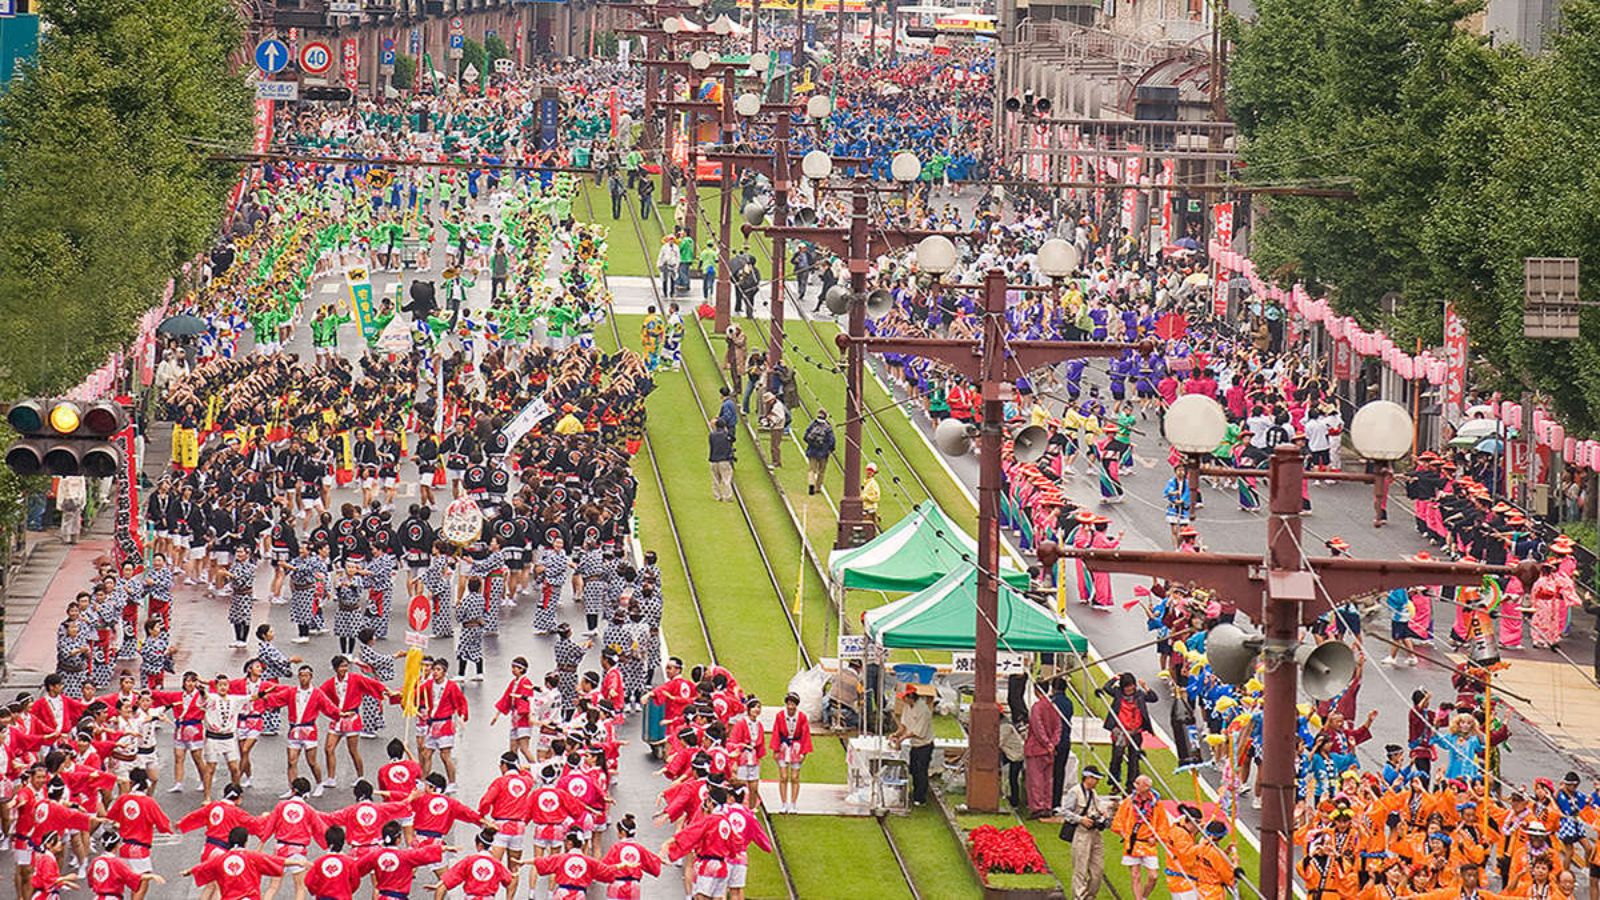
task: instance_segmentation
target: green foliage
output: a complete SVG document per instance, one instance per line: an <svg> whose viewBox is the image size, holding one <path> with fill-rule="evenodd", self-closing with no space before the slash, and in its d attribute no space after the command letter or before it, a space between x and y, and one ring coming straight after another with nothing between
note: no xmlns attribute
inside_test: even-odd
<svg viewBox="0 0 1600 900"><path fill-rule="evenodd" d="M595 34L594 51L596 58L603 59L615 59L618 47L619 37L615 32L607 31Z"/></svg>
<svg viewBox="0 0 1600 900"><path fill-rule="evenodd" d="M0 209L0 354L0 398L56 393L76 385L113 351L126 346L140 315L155 303L178 265L206 248L215 233L228 192L239 175L237 166L209 162L197 141L236 146L246 143L251 129L251 97L241 75L231 70L229 59L243 41L243 26L228 0L45 0L37 6L47 31L37 58L0 98L0 183L6 186ZM15 524L18 483L0 475L0 530Z"/></svg>
<svg viewBox="0 0 1600 900"><path fill-rule="evenodd" d="M505 42L499 34L486 36L483 45L485 56L491 67L494 60L504 58L511 58L512 54Z"/></svg>
<svg viewBox="0 0 1600 900"><path fill-rule="evenodd" d="M489 70L489 66L484 45L470 38L465 38L463 44L462 57L459 61L458 73L464 73L469 65L476 68L481 79Z"/></svg>
<svg viewBox="0 0 1600 900"><path fill-rule="evenodd" d="M128 340L139 315L153 303L177 265L207 247L238 168L209 162L195 139L238 145L250 134L250 98L242 78L229 71L228 57L243 39L240 21L226 0L46 0L41 9L48 31L37 60L0 100L0 183L6 184L6 201L0 204L0 316L9 326L0 331L0 396L59 391L75 384Z"/></svg>
<svg viewBox="0 0 1600 900"><path fill-rule="evenodd" d="M1579 342L1528 342L1522 338L1522 258L1529 256L1578 256L1588 273L1600 266L1600 211L1592 200L1600 179L1589 162L1600 152L1600 100L1592 90L1600 71L1600 0L1569 0L1562 7L1562 28L1548 53L1531 58L1514 48L1492 48L1462 23L1481 3L1419 0L1260 0L1254 24L1231 23L1236 45L1228 100L1245 138L1246 178L1258 182L1306 182L1347 185L1358 194L1354 202L1282 197L1267 199L1251 251L1265 272L1326 290L1342 312L1384 327L1404 342L1415 336L1436 344L1441 327L1440 301L1455 299L1468 320L1473 349L1487 358L1494 377L1483 387L1547 392L1575 434L1600 428L1600 334L1591 326ZM1388 291L1399 291L1405 301L1397 321L1379 322L1378 300Z"/></svg>
<svg viewBox="0 0 1600 900"><path fill-rule="evenodd" d="M391 82L393 87L398 90L408 90L412 88L418 71L418 61L415 57L402 53L396 52L394 70Z"/></svg>

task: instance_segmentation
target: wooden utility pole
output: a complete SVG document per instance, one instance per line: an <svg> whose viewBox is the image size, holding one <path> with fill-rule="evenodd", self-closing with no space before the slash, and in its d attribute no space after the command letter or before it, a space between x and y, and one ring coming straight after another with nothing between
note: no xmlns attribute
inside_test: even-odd
<svg viewBox="0 0 1600 900"><path fill-rule="evenodd" d="M956 339L840 336L858 360L862 351L913 355L934 360L979 384L982 401L982 418L978 433L979 465L978 560L975 639L974 698L971 710L967 802L973 810L997 812L1000 798L999 708L996 696L1000 499L1002 490L1001 451L1004 438L1004 403L1011 384L1030 371L1070 359L1114 356L1132 348L1132 344L1008 339L1006 313L1008 289L1003 269L989 269L983 282L984 310L982 333L977 339ZM860 411L853 409L846 414L854 420Z"/></svg>
<svg viewBox="0 0 1600 900"><path fill-rule="evenodd" d="M1142 575L1209 588L1234 601L1241 611L1262 624L1265 661L1262 761L1258 781L1262 810L1259 889L1265 900L1290 900L1294 885L1294 816L1298 670L1295 660L1302 625L1311 626L1318 617L1358 595L1417 584L1477 586L1488 575L1514 574L1530 586L1537 575L1537 566L1510 567L1457 563L1307 557L1303 552L1301 510L1304 464L1298 448L1288 444L1275 447L1267 474L1270 486L1266 555L1123 550L1091 550L1040 544L1039 561L1048 567L1062 556L1080 558L1097 571Z"/></svg>

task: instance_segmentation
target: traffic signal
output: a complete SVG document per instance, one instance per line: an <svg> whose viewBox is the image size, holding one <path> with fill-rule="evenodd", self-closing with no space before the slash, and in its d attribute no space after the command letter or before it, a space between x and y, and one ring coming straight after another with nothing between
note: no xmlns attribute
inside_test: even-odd
<svg viewBox="0 0 1600 900"><path fill-rule="evenodd" d="M121 405L104 401L81 404L70 400L30 399L11 404L6 413L7 423L22 437L6 450L5 463L18 475L82 475L90 477L111 477L117 474L123 462L121 451L110 438L128 425L128 414Z"/></svg>
<svg viewBox="0 0 1600 900"><path fill-rule="evenodd" d="M353 94L348 87L341 86L331 86L310 85L302 87L300 94L300 99L306 101L349 102Z"/></svg>

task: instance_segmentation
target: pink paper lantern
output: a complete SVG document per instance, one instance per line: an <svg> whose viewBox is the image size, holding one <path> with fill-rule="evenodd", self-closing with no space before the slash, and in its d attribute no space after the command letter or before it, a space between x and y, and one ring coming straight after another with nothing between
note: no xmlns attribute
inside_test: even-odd
<svg viewBox="0 0 1600 900"><path fill-rule="evenodd" d="M1594 469L1600 469L1600 444L1592 440L1587 440L1583 442L1583 448L1581 465L1587 468Z"/></svg>
<svg viewBox="0 0 1600 900"><path fill-rule="evenodd" d="M1567 439L1564 426L1558 423L1552 421L1549 427L1551 437L1549 443L1551 447L1563 447Z"/></svg>
<svg viewBox="0 0 1600 900"><path fill-rule="evenodd" d="M1501 422L1508 426L1515 426L1519 424L1521 420L1521 412L1520 405L1509 401L1503 401L1501 407Z"/></svg>
<svg viewBox="0 0 1600 900"><path fill-rule="evenodd" d="M1443 360L1430 360L1428 366L1428 371L1427 378L1430 385L1438 386L1443 384L1447 374L1448 366Z"/></svg>
<svg viewBox="0 0 1600 900"><path fill-rule="evenodd" d="M1577 465L1577 455L1578 441L1570 437L1566 437L1562 444L1562 457L1564 462L1568 465Z"/></svg>

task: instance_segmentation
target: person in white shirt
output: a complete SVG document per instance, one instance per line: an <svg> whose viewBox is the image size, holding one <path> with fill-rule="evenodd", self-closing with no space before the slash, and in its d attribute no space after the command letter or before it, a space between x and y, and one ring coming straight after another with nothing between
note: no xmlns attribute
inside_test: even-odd
<svg viewBox="0 0 1600 900"><path fill-rule="evenodd" d="M239 717L246 704L255 698L251 696L230 694L230 678L224 674L217 674L205 699L204 718L205 744L200 768L205 803L211 802L213 778L219 762L227 762L231 783L238 783L240 775L240 754L237 736Z"/></svg>

